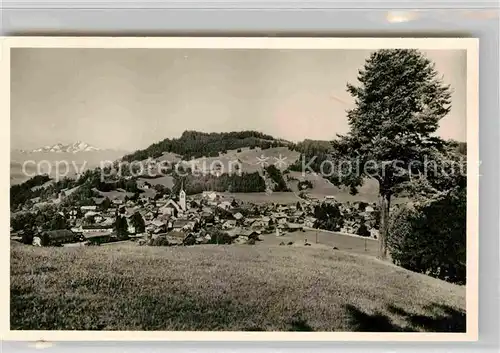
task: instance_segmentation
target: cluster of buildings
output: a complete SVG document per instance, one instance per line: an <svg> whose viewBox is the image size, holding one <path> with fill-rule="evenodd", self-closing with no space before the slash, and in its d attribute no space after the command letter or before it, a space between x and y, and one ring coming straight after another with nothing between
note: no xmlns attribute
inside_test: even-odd
<svg viewBox="0 0 500 353"><path fill-rule="evenodd" d="M140 238L144 241L162 237L169 238L169 244L185 244L206 243L211 241L212 233L216 231L225 233L235 242L239 243L258 238L262 234L274 234L278 235L317 227L314 208L324 202L334 202L340 209L343 220L343 226L340 232L354 234L358 232L361 224L365 225L369 233L359 235L377 237L375 209L374 205L359 203L339 203L327 196L324 200L308 200L297 198L296 204L285 204L269 203L257 204L239 201L229 196L209 191L188 198L182 187L177 198L164 197L159 199L152 197L144 197L134 201L117 197L111 200L111 204L103 208L102 201L96 201L96 205L76 207L66 212L65 216L71 225L71 229L56 233L46 233L48 238L60 239L63 243L69 242L72 233L78 243L103 243L120 239L116 232L117 216L126 220L127 238ZM140 229L136 229L138 214L142 220ZM46 242L35 239L34 244L39 245Z"/></svg>

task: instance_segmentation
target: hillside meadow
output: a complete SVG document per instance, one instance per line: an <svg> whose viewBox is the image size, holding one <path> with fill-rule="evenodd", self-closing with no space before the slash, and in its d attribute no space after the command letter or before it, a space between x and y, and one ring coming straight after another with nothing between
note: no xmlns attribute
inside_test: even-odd
<svg viewBox="0 0 500 353"><path fill-rule="evenodd" d="M465 288L402 269L369 256L349 253L328 247L280 246L264 242L254 245L210 245L187 247L140 247L130 242L109 246L72 248L39 248L21 245L11 246L11 306L10 321L12 330L248 330L271 331L465 331Z"/></svg>

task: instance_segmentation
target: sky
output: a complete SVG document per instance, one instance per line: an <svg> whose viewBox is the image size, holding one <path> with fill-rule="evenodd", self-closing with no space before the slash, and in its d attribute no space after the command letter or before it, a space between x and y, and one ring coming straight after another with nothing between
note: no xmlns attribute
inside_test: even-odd
<svg viewBox="0 0 500 353"><path fill-rule="evenodd" d="M330 140L348 131L346 110L354 106L354 101L346 90L347 82L357 85L357 75L371 51L365 50L279 50L251 49L247 50L221 49L59 49L15 48L11 54L11 147L25 149L60 143L86 142L98 147L130 150L144 148L167 137L178 137L186 130L212 132L256 130L278 137L294 141L313 139ZM462 50L435 50L424 52L435 64L445 83L450 84L453 91L451 112L440 122L439 136L466 141L466 52Z"/></svg>

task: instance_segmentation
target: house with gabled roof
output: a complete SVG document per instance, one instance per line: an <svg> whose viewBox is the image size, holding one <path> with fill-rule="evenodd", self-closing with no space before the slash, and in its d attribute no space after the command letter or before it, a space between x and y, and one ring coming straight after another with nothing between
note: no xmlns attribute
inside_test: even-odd
<svg viewBox="0 0 500 353"><path fill-rule="evenodd" d="M40 246L59 246L63 244L68 243L76 242L78 239L77 235L70 230L64 229L58 229L60 230L43 231L40 235L33 238L33 245Z"/></svg>
<svg viewBox="0 0 500 353"><path fill-rule="evenodd" d="M214 201L219 197L217 193L212 191L203 191L202 193L202 197L210 201Z"/></svg>
<svg viewBox="0 0 500 353"><path fill-rule="evenodd" d="M160 220L156 219L146 223L146 230L148 233L152 233L157 234L166 231L167 225L166 223Z"/></svg>
<svg viewBox="0 0 500 353"><path fill-rule="evenodd" d="M172 215L181 214L183 211L179 205L174 201L171 199L169 199L163 206L159 208L159 213L164 214Z"/></svg>
<svg viewBox="0 0 500 353"><path fill-rule="evenodd" d="M216 206L224 210L228 210L232 207L230 202L228 201L224 201L220 203Z"/></svg>
<svg viewBox="0 0 500 353"><path fill-rule="evenodd" d="M236 220L226 220L222 225L222 229L230 229L236 227L237 223Z"/></svg>
<svg viewBox="0 0 500 353"><path fill-rule="evenodd" d="M108 232L95 232L93 233L88 233L84 235L85 239L91 244L100 244L104 243L109 242L112 235L112 233Z"/></svg>
<svg viewBox="0 0 500 353"><path fill-rule="evenodd" d="M236 212L238 213L233 214L233 217L237 220L239 221L240 220L244 218L244 217L240 212Z"/></svg>
<svg viewBox="0 0 500 353"><path fill-rule="evenodd" d="M78 228L78 232L85 234L100 232L107 232L111 233L113 230L113 225L93 224L91 225L82 225Z"/></svg>
<svg viewBox="0 0 500 353"><path fill-rule="evenodd" d="M303 225L301 224L289 222L288 222L284 224L284 229L285 229L292 232L294 231L301 230L303 229Z"/></svg>
<svg viewBox="0 0 500 353"><path fill-rule="evenodd" d="M178 219L174 221L172 225L172 229L175 231L186 230L190 230L194 228L195 221L194 223L192 220L184 219Z"/></svg>
<svg viewBox="0 0 500 353"><path fill-rule="evenodd" d="M246 218L243 222L244 225L247 226L252 226L254 222L255 223L258 219L256 218Z"/></svg>

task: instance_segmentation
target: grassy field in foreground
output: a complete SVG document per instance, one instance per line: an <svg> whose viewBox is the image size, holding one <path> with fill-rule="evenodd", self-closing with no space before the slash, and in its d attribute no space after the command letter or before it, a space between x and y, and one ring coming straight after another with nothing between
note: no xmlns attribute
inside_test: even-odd
<svg viewBox="0 0 500 353"><path fill-rule="evenodd" d="M332 250L335 246L338 250L376 257L378 255L379 243L376 239L344 235L339 233L311 230L303 231L285 232L283 236L275 236L272 232L271 234L262 236L264 242L259 242L256 246L267 245L278 245L282 242L286 244L293 241L293 246L300 246L304 247L306 241L310 244L312 248L326 248Z"/></svg>
<svg viewBox="0 0 500 353"><path fill-rule="evenodd" d="M140 247L130 244L126 246L70 248L38 248L22 245L11 248L11 330L211 330L356 331L463 331L465 327L465 288L413 273L370 257L324 248L297 247L260 244L256 246L245 245L177 247Z"/></svg>

